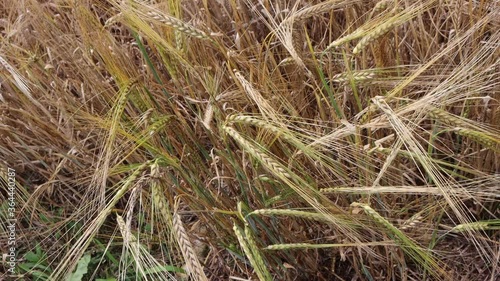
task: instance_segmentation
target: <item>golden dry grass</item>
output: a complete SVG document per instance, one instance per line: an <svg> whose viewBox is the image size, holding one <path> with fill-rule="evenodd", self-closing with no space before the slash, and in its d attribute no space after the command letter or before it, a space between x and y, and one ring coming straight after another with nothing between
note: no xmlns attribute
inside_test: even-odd
<svg viewBox="0 0 500 281"><path fill-rule="evenodd" d="M16 280L67 280L85 255L92 256L83 280L185 280L475 280L496 280L500 273L499 262L500 105L500 2L479 0L363 1L238 1L232 0L178 1L100 0L94 1L26 0L0 2L0 134L2 246L11 233L7 223L11 212L16 219L16 273L9 272L9 263L3 262L1 278ZM15 193L9 191L9 168L15 170ZM11 200L16 202L14 213L8 210ZM37 252L38 264L29 262Z"/></svg>

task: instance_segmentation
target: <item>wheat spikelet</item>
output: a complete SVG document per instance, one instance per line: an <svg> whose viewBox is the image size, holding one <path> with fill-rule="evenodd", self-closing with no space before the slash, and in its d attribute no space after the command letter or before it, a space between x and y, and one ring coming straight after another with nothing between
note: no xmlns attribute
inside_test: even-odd
<svg viewBox="0 0 500 281"><path fill-rule="evenodd" d="M282 22L301 22L311 17L334 10L335 9L342 8L348 5L352 4L357 1L333 0L313 5L314 6L304 8L291 15L286 19Z"/></svg>
<svg viewBox="0 0 500 281"><path fill-rule="evenodd" d="M444 110L434 107L430 107L429 112L428 112L431 117L435 119L457 127L468 127L471 125L466 122L458 117Z"/></svg>
<svg viewBox="0 0 500 281"><path fill-rule="evenodd" d="M182 33L177 30L174 31L175 43L176 49L181 50L183 50L184 45L183 42L183 37Z"/></svg>
<svg viewBox="0 0 500 281"><path fill-rule="evenodd" d="M389 21L379 26L372 31L370 32L360 40L353 50L353 54L357 54L361 52L365 47L375 40L389 31L394 27L399 24L402 21L394 20L393 21Z"/></svg>
<svg viewBox="0 0 500 281"><path fill-rule="evenodd" d="M249 124L265 129L274 133L278 136L297 146L298 147L302 147L303 145L301 141L290 134L285 133L285 129L270 124L270 123L263 120L257 119L251 116L245 115L232 115L227 118L228 122L233 122L240 123Z"/></svg>
<svg viewBox="0 0 500 281"><path fill-rule="evenodd" d="M165 126L172 116L168 115L164 115L166 116L162 116L155 121L148 129L149 135L153 135L153 134L158 132L159 130Z"/></svg>
<svg viewBox="0 0 500 281"><path fill-rule="evenodd" d="M418 224L419 224L422 218L423 218L420 213L417 213L404 222L402 226L399 228L402 230L407 230L411 228L413 228Z"/></svg>
<svg viewBox="0 0 500 281"><path fill-rule="evenodd" d="M389 4L393 4L391 3L395 0L383 0L379 2L374 6L374 7L371 12L369 18L372 18L376 12L377 13L378 13L384 10L386 10Z"/></svg>
<svg viewBox="0 0 500 281"><path fill-rule="evenodd" d="M196 253L189 239L189 237L178 214L174 213L173 218L173 229L185 261L188 270L190 275L194 280L207 281L208 280L203 270L203 268L196 255Z"/></svg>
<svg viewBox="0 0 500 281"><path fill-rule="evenodd" d="M404 251L428 270L437 276L442 275L447 275L443 268L440 267L434 259L429 253L423 250L414 242L410 239L401 231L393 225L376 211L369 206L361 203L354 202L350 205L353 207L359 207L363 209L367 215L368 215L377 222L382 225L388 230L387 234L388 234L396 240Z"/></svg>
<svg viewBox="0 0 500 281"><path fill-rule="evenodd" d="M359 81L363 81L368 80L374 77L375 73L374 72L366 71L359 71L361 72L343 73L338 74L334 75L331 79L331 82L335 82L339 83L343 82L347 82L351 80Z"/></svg>
<svg viewBox="0 0 500 281"><path fill-rule="evenodd" d="M287 66L295 64L295 59L292 57L288 57L280 61L279 66Z"/></svg>
<svg viewBox="0 0 500 281"><path fill-rule="evenodd" d="M252 101L256 104L262 114L265 118L269 118L275 121L279 120L278 119L273 108L265 98L261 94L258 90L256 90L250 82L246 80L240 72L234 70L235 76L242 86L245 92Z"/></svg>
<svg viewBox="0 0 500 281"><path fill-rule="evenodd" d="M462 224L460 224L452 228L451 232L460 232L472 230L487 230L500 229L500 220L496 219L492 220L490 220L474 222Z"/></svg>
<svg viewBox="0 0 500 281"><path fill-rule="evenodd" d="M89 241L93 239L108 216L111 211L122 197L128 192L131 187L146 168L150 167L152 161L148 160L135 169L133 173L123 181L123 183L112 197L110 201L106 204L105 208L98 213L96 217L92 220L83 233L71 247L71 248L63 258L61 263L56 268L50 276L50 280L65 280L64 278L68 271L71 271L77 262L75 258L81 256L87 248Z"/></svg>
<svg viewBox="0 0 500 281"><path fill-rule="evenodd" d="M365 30L362 28L360 28L355 31L349 34L334 41L327 46L323 52L327 52L332 49L344 44L350 41L358 38L362 36Z"/></svg>
<svg viewBox="0 0 500 281"><path fill-rule="evenodd" d="M325 194L334 193L349 193L368 194L391 193L398 193L416 194L420 193L440 195L440 190L436 187L428 186L377 186L375 187L371 186L368 187L336 187L324 188L320 189L320 192ZM382 151L386 154L389 154L391 150L387 148L387 151Z"/></svg>
<svg viewBox="0 0 500 281"><path fill-rule="evenodd" d="M237 132L231 127L223 126L223 130L234 139L252 155L257 159L265 163L273 171L271 172L276 172L287 178L291 178L291 175L278 163L265 154L255 149L252 144L251 144L246 140Z"/></svg>
<svg viewBox="0 0 500 281"><path fill-rule="evenodd" d="M121 87L118 93L118 99L114 107L113 118L116 119L116 123L120 117L126 106L127 101L132 89L136 85L137 81L136 79L132 79L126 83L123 87Z"/></svg>
<svg viewBox="0 0 500 281"><path fill-rule="evenodd" d="M308 212L295 210L279 209L260 209L252 212L248 215L256 215L271 216L275 215L282 216L297 217L306 219L319 221L328 223L332 222L326 218L325 215L318 213Z"/></svg>
<svg viewBox="0 0 500 281"><path fill-rule="evenodd" d="M245 224L245 237L246 237L249 248L252 252L257 268L256 269L257 273L261 280L272 280L271 276L268 270L264 261L261 253L255 241L250 229L247 224L246 226Z"/></svg>
<svg viewBox="0 0 500 281"><path fill-rule="evenodd" d="M279 244L270 245L264 248L266 250L280 250L301 249L315 249L322 248L345 247L349 247L372 246L382 246L393 245L395 244L389 241L386 242L382 241L380 242L355 243L332 244L319 244L301 243Z"/></svg>
<svg viewBox="0 0 500 281"><path fill-rule="evenodd" d="M248 259L249 259L250 263L254 269L260 280L263 280L268 281L272 280L270 275L266 268L261 268L261 263L257 262L256 258L248 242L247 238L244 234L242 230L238 225L234 224L233 229L239 242L239 243Z"/></svg>
<svg viewBox="0 0 500 281"><path fill-rule="evenodd" d="M120 231L126 242L136 242L137 240L135 236L131 234L127 227L126 228L126 224L122 216L121 216L117 214L116 217L117 221Z"/></svg>
<svg viewBox="0 0 500 281"><path fill-rule="evenodd" d="M210 125L211 121L213 118L213 107L211 103L208 103L204 116L202 123L205 127L207 129L211 131L211 127Z"/></svg>
<svg viewBox="0 0 500 281"><path fill-rule="evenodd" d="M175 29L188 35L201 39L209 39L209 38L206 33L198 29L193 26L186 23L176 18L153 11L149 11L145 13L152 18L165 24L170 26Z"/></svg>
<svg viewBox="0 0 500 281"><path fill-rule="evenodd" d="M151 166L151 170L150 174L152 179L150 186L151 186L152 199L155 207L163 217L166 221L169 227L166 229L168 229L173 225L173 221L171 213L166 200L161 192L158 182L158 178L160 174L159 169L158 161L155 161Z"/></svg>
<svg viewBox="0 0 500 281"><path fill-rule="evenodd" d="M500 152L500 139L496 138L485 133L469 129L463 128L455 128L454 131L458 134L469 138L497 152Z"/></svg>
<svg viewBox="0 0 500 281"><path fill-rule="evenodd" d="M20 75L18 71L13 67L1 56L0 57L0 63L12 76L17 86L31 101L33 98L31 94L31 90L28 83L27 79Z"/></svg>

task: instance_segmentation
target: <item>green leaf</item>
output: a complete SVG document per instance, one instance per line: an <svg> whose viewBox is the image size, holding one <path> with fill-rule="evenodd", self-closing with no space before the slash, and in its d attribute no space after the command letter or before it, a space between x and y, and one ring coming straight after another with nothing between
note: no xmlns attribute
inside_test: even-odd
<svg viewBox="0 0 500 281"><path fill-rule="evenodd" d="M24 257L27 261L36 263L39 262L40 262L40 256L30 251L31 252L26 253Z"/></svg>
<svg viewBox="0 0 500 281"><path fill-rule="evenodd" d="M83 277L87 272L88 266L90 262L91 258L92 257L88 254L86 255L85 255L78 261L77 268L69 277L67 280L70 281L81 281Z"/></svg>

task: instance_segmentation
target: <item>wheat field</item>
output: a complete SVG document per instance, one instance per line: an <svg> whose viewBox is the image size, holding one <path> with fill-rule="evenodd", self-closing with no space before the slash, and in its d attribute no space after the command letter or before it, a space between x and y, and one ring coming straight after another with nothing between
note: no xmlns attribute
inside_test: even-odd
<svg viewBox="0 0 500 281"><path fill-rule="evenodd" d="M0 152L1 280L432 280L500 280L500 0L329 0L183 0L1 0L0 5Z"/></svg>

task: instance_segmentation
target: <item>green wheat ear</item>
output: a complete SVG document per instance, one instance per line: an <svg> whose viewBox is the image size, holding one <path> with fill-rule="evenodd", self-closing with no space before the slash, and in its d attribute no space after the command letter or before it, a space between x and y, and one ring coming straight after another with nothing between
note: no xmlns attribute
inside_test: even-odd
<svg viewBox="0 0 500 281"><path fill-rule="evenodd" d="M272 279L271 275L268 270L265 264L259 249L257 246L250 230L246 225L244 231L237 225L235 223L233 229L241 247L249 260L257 275L261 281L271 281Z"/></svg>
<svg viewBox="0 0 500 281"><path fill-rule="evenodd" d="M417 262L437 277L448 276L448 275L429 252L425 251L412 240L406 236L406 235L387 220L383 217L376 211L369 206L365 204L355 202L351 204L351 207L363 209L367 215L371 217L375 221L379 224L385 227L387 234L395 239L402 249L406 253Z"/></svg>

